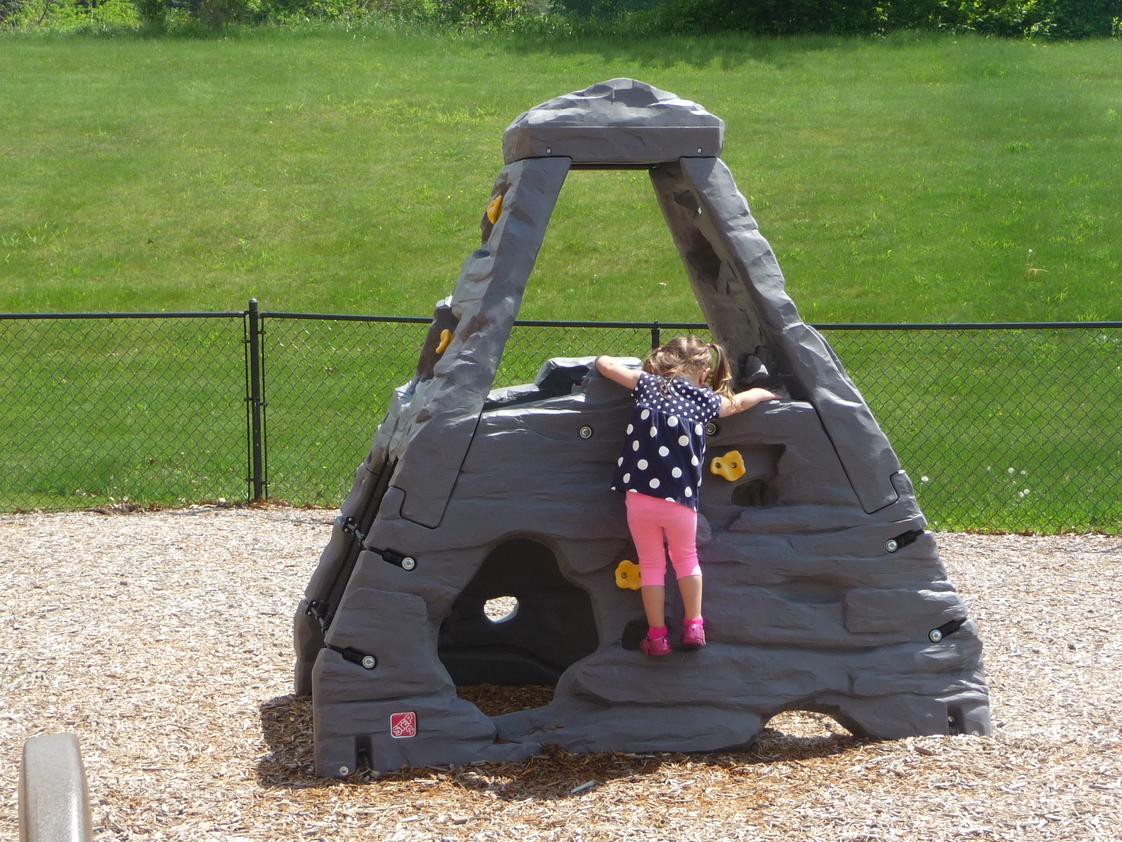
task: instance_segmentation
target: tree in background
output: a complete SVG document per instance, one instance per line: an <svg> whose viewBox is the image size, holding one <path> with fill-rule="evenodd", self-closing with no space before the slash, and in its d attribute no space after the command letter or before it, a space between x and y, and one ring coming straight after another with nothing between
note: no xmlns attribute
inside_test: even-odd
<svg viewBox="0 0 1122 842"><path fill-rule="evenodd" d="M953 5L963 28L985 34L1039 36L1065 38L1083 38L1116 34L1118 23L1122 16L1122 0L1003 0L999 2L992 0L959 0Z"/></svg>
<svg viewBox="0 0 1122 842"><path fill-rule="evenodd" d="M811 33L846 34L876 34L902 29L933 31L972 31L991 35L1066 38L1117 36L1122 15L1122 0L554 0L555 6L577 16L602 20L635 18L646 23L648 31L668 33L706 33L734 31L776 35Z"/></svg>
<svg viewBox="0 0 1122 842"><path fill-rule="evenodd" d="M22 0L0 0L0 30L10 26L14 26L17 14L23 5Z"/></svg>
<svg viewBox="0 0 1122 842"><path fill-rule="evenodd" d="M927 31L970 31L986 35L1047 38L1117 37L1122 34L1122 0L0 0L0 28L65 29L106 24L134 28L139 21L152 30L185 23L217 30L233 24L367 19L390 24L422 24L441 28L489 30L531 29L544 21L556 31L574 31L594 35L631 37L646 34L741 32L766 35L827 34L879 34L904 29Z"/></svg>
<svg viewBox="0 0 1122 842"><path fill-rule="evenodd" d="M47 30L61 31L115 27L135 30L138 23L138 16L132 0L0 0L0 29Z"/></svg>
<svg viewBox="0 0 1122 842"><path fill-rule="evenodd" d="M368 18L456 27L499 28L510 26L523 16L548 10L549 0L133 0L141 19L151 26L158 28L163 27L174 17L195 21L215 30L231 24L269 21L294 22L312 19L330 20Z"/></svg>

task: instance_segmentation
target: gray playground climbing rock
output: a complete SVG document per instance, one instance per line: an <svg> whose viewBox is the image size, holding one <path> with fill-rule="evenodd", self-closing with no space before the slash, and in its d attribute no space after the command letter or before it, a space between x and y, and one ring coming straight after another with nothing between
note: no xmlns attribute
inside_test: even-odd
<svg viewBox="0 0 1122 842"><path fill-rule="evenodd" d="M482 245L466 259L451 297L438 303L412 380L396 390L295 616L296 690L313 696L316 769L329 776L414 766L525 759L549 743L575 751L696 751L748 746L771 716L788 708L826 712L856 733L874 737L991 732L978 631L948 578L907 476L868 407L825 339L800 319L774 255L719 155L725 125L698 105L633 80L616 79L547 102L516 118L504 136L504 160L481 223ZM718 421L708 433L709 468L699 515L699 553L706 581L707 648L649 660L637 650L644 614L625 567L633 558L621 496L607 489L632 402L626 391L595 373L591 357L547 360L534 384L495 390L491 387L560 189L570 169L646 168L711 332L730 349L740 384L767 382L785 399ZM554 699L545 706L491 718L457 695L457 685L556 683ZM510 615L493 621L484 613L485 602L500 595L517 601Z"/></svg>

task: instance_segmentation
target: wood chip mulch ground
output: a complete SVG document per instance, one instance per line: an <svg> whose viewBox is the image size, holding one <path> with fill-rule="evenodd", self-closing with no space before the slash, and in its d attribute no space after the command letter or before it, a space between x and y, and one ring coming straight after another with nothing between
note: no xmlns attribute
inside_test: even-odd
<svg viewBox="0 0 1122 842"><path fill-rule="evenodd" d="M1118 839L1122 834L1122 655L1119 614L1122 603L1122 538L1105 536L1026 537L939 534L942 556L981 630L996 730L993 737L931 737L879 743L858 740L827 718L807 713L777 716L752 751L698 756L571 755L554 750L523 764L417 770L342 783L313 776L310 704L291 695L291 617L329 533L332 511L203 507L167 512L0 515L0 799L0 837L17 837L17 783L21 745L29 736L64 730L80 734L98 840L542 840L546 839L801 840ZM478 687L461 692L490 714L545 703L549 690Z"/></svg>

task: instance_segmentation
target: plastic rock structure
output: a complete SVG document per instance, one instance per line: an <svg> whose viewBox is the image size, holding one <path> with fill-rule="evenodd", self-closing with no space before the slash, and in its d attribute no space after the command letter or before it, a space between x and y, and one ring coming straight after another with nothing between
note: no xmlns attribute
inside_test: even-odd
<svg viewBox="0 0 1122 842"><path fill-rule="evenodd" d="M326 777L415 766L522 760L550 743L574 751L701 751L747 746L774 714L791 708L826 712L857 734L881 738L991 731L978 633L948 577L906 474L863 399L822 336L801 321L772 252L720 157L725 124L698 105L633 80L615 79L544 103L515 119L503 137L505 163L486 206L480 247L467 258L451 297L438 304L412 381L396 390L295 616L296 692L313 695L316 769ZM711 331L738 364L738 386L765 382L785 398L711 424L709 453L738 452L752 473L728 480L710 477L701 496L699 547L704 574L708 647L651 660L637 650L645 628L639 594L617 587L618 563L635 557L626 526L623 497L607 488L633 401L624 389L594 373L591 358L548 360L534 384L490 390L561 186L571 169L645 168ZM457 695L457 686L476 684L556 684L553 700L544 707L490 717ZM483 608L496 597L513 597L517 608L496 621ZM668 618L681 616L671 586Z"/></svg>

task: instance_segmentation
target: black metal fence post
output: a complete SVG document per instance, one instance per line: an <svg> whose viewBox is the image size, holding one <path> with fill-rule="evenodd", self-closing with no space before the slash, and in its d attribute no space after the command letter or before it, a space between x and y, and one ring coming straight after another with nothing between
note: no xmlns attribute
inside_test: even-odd
<svg viewBox="0 0 1122 842"><path fill-rule="evenodd" d="M248 309L249 378L250 392L247 398L250 409L250 454L251 470L249 481L251 501L259 502L265 499L267 492L266 487L264 461L263 420L264 398L263 367L261 341L262 323L257 299L250 299Z"/></svg>
<svg viewBox="0 0 1122 842"><path fill-rule="evenodd" d="M661 345L661 334L659 322L656 321L651 324L651 346L652 350L658 349Z"/></svg>

